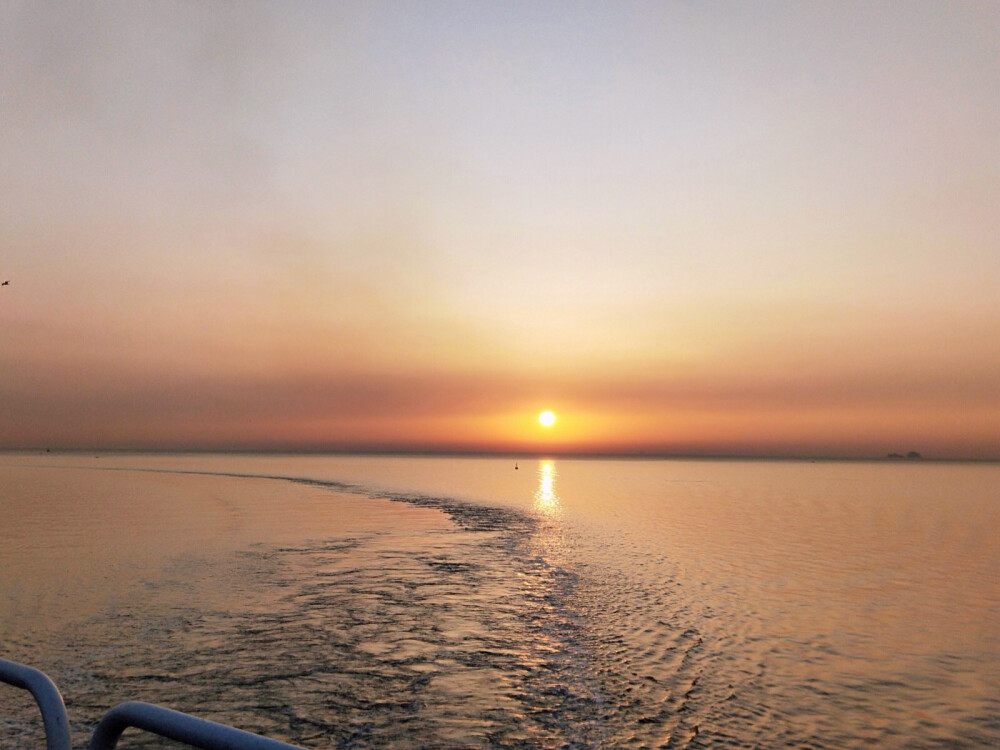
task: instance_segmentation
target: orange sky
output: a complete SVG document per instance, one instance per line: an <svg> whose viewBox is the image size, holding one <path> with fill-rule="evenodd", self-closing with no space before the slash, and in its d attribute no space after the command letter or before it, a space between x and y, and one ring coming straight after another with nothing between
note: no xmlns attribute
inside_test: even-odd
<svg viewBox="0 0 1000 750"><path fill-rule="evenodd" d="M110 448L437 449L875 457L914 449L932 457L1000 459L1000 9L992 2L860 4L795 2L747 10L742 3L504 6L476 3L322 8L311 4L174 5L5 3L0 8L0 106L5 134L0 141L0 275L12 283L0 289L0 448ZM550 430L536 423L544 407L561 417Z"/></svg>

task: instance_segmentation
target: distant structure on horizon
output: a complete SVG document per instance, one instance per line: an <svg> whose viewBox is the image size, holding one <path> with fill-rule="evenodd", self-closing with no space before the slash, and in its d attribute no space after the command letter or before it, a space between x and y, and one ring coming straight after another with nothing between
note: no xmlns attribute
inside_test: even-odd
<svg viewBox="0 0 1000 750"><path fill-rule="evenodd" d="M911 451L906 454L894 453L889 453L885 458L892 460L919 460L923 458L919 452Z"/></svg>

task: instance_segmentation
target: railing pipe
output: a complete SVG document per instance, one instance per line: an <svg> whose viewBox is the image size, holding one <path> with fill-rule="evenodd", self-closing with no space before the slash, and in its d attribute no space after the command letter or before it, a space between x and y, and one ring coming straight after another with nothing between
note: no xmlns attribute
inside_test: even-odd
<svg viewBox="0 0 1000 750"><path fill-rule="evenodd" d="M41 712L45 731L47 750L72 750L67 716L62 696L53 681L41 671L0 657L0 681L31 692Z"/></svg>
<svg viewBox="0 0 1000 750"><path fill-rule="evenodd" d="M149 703L130 701L118 705L109 710L100 720L91 737L90 750L114 750L122 733L126 728L134 727L204 750L303 750L301 748Z"/></svg>

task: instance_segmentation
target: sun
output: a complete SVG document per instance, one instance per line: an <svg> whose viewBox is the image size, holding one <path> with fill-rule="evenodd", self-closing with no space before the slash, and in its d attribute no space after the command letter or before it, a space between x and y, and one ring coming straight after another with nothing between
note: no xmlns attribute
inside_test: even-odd
<svg viewBox="0 0 1000 750"><path fill-rule="evenodd" d="M538 420L541 425L545 427L551 427L555 423L556 419L555 414L551 411L543 411L538 415Z"/></svg>

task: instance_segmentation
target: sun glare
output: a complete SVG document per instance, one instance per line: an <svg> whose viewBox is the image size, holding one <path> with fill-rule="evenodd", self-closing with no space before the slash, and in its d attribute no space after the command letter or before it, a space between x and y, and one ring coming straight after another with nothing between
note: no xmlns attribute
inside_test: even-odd
<svg viewBox="0 0 1000 750"><path fill-rule="evenodd" d="M544 411L538 415L538 419L539 423L543 426L548 427L552 426L556 422L556 418L554 413L550 411Z"/></svg>

